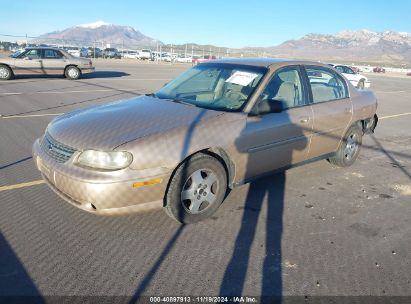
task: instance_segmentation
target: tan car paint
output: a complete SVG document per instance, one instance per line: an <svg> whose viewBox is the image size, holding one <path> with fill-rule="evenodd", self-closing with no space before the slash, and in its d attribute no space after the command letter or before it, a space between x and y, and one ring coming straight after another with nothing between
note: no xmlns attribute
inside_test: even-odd
<svg viewBox="0 0 411 304"><path fill-rule="evenodd" d="M7 58L0 58L0 64L4 64L8 66L12 69L14 75L25 75L32 74L39 75L44 74L48 75L59 74L63 75L66 67L70 65L74 65L78 67L84 75L84 73L94 72L94 67L89 65L91 59L81 58L77 58L69 54L63 50L57 48L43 47L39 47L37 48L32 48L30 49L55 50L61 52L65 58L58 59L38 58L39 59Z"/></svg>
<svg viewBox="0 0 411 304"><path fill-rule="evenodd" d="M250 99L243 112L232 113L208 110L144 96L123 102L118 102L98 107L68 113L56 119L49 125L47 130L55 140L76 149L70 159L64 163L58 163L49 157L41 147L42 139L38 139L33 146L34 159L38 168L53 190L75 206L91 212L104 214L124 212L130 212L145 204L152 202L162 203L168 182L174 170L189 156L197 152L207 150L219 155L229 170L229 184L236 185L267 172L298 163L319 155L324 155L335 152L347 128L353 123L373 117L376 110L375 96L370 92L359 92L347 81L351 98L293 108L282 112L263 115L250 115L256 101L271 77L279 68L290 65L305 65L314 63L299 61L278 61L266 59L232 59L213 62L266 66L269 70ZM76 160L81 151L87 149L126 151L133 153L133 162L128 168L115 171L99 171L76 166ZM139 187L132 187L137 182L144 182L150 180L161 180L160 183ZM96 209L90 207L91 202ZM318 66L327 66L315 63Z"/></svg>

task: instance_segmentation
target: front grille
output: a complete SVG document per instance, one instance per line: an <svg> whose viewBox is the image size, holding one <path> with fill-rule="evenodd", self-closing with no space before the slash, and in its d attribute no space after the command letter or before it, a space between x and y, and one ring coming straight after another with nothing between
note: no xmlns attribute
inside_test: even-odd
<svg viewBox="0 0 411 304"><path fill-rule="evenodd" d="M51 137L49 133L47 132L46 132L41 141L41 147L44 152L53 159L57 162L62 163L66 162L72 155L75 151L76 150L72 148L60 143Z"/></svg>

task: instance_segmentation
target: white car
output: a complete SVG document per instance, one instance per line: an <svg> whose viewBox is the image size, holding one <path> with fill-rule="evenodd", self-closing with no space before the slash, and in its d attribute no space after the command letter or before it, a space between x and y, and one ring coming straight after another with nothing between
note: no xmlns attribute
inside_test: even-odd
<svg viewBox="0 0 411 304"><path fill-rule="evenodd" d="M124 52L123 54L123 58L133 59L137 59L139 55L137 51L127 51L129 52Z"/></svg>
<svg viewBox="0 0 411 304"><path fill-rule="evenodd" d="M88 50L85 48L73 47L69 47L65 50L70 54L76 57L87 57L88 55Z"/></svg>
<svg viewBox="0 0 411 304"><path fill-rule="evenodd" d="M372 85L371 84L368 78L365 76L361 74L355 72L351 67L343 65L333 65L334 68L342 74L350 81L352 85L360 89L368 88Z"/></svg>
<svg viewBox="0 0 411 304"><path fill-rule="evenodd" d="M182 63L192 63L192 57L177 57L176 59L175 57L175 62Z"/></svg>
<svg viewBox="0 0 411 304"><path fill-rule="evenodd" d="M138 51L138 58L143 60L147 60L151 59L151 50L147 49L143 49L143 50Z"/></svg>

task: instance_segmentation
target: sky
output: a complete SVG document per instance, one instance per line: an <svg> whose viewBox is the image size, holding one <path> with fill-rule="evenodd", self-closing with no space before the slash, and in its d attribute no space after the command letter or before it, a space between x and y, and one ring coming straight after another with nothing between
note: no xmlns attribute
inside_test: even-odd
<svg viewBox="0 0 411 304"><path fill-rule="evenodd" d="M66 1L44 0L39 1L25 0L0 0L0 7L3 12L0 27L0 40L5 40L3 34L36 36L46 33L100 20L114 24L131 26L148 36L168 44L172 43L177 44L189 43L210 44L235 48L247 46L263 47L277 45L289 39L297 39L309 33L333 34L340 31L367 29L373 31L392 31L411 32L411 22L410 18L411 0L396 0L392 1L380 0L336 0L314 0L308 1L300 0L235 0L156 0L114 1L74 0Z"/></svg>

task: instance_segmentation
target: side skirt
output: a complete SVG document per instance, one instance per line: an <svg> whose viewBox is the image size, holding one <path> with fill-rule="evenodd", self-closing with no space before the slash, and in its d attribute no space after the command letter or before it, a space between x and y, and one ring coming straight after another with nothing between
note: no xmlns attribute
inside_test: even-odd
<svg viewBox="0 0 411 304"><path fill-rule="evenodd" d="M262 174L243 180L232 184L230 188L234 188L251 182L264 177L272 175L275 173L288 170L289 169L301 166L306 164L325 159L329 158L335 155L335 152L331 152L333 153L329 153L310 159L294 164L282 167Z"/></svg>

